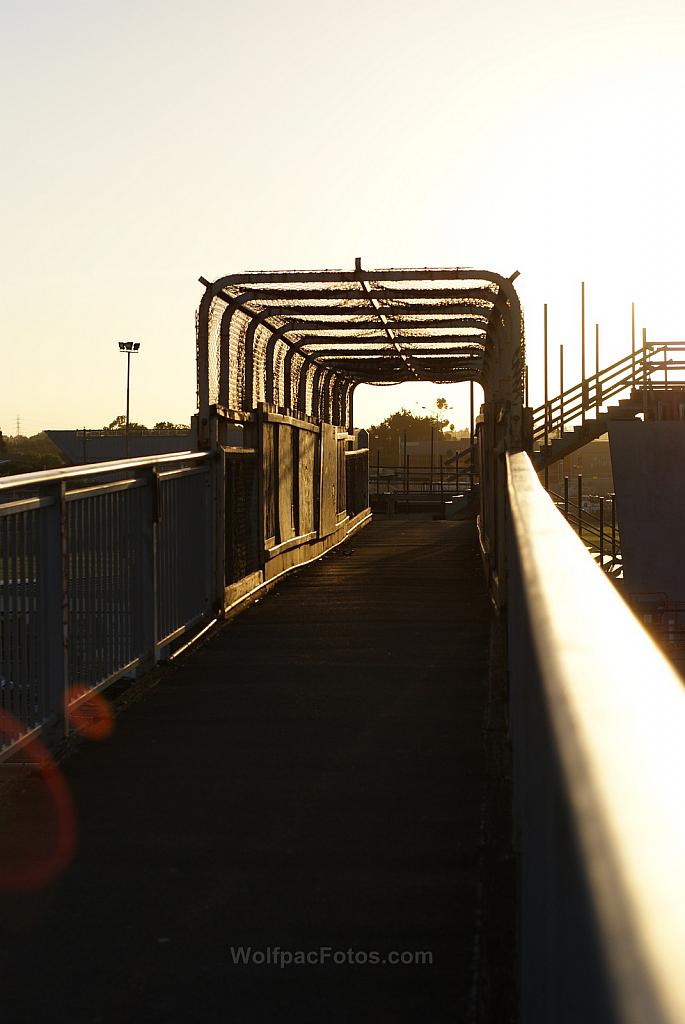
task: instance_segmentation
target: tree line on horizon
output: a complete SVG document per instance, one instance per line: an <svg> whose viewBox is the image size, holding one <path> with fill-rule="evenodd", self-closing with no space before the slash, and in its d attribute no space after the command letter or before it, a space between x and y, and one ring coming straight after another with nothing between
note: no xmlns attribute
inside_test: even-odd
<svg viewBox="0 0 685 1024"><path fill-rule="evenodd" d="M380 423L368 428L370 450L372 459L380 452L380 462L389 466L397 463L405 435L408 443L422 442L430 444L431 433L435 442L454 441L454 448L448 454L467 446L459 443L470 437L468 429L455 429L455 424L440 413L448 409L447 402L443 397L436 400L436 413L418 416L403 407L387 417ZM444 442L439 447L444 448Z"/></svg>

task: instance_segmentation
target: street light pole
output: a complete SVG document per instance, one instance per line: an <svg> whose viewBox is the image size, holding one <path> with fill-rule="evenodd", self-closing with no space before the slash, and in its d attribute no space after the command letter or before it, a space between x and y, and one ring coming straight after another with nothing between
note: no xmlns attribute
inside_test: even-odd
<svg viewBox="0 0 685 1024"><path fill-rule="evenodd" d="M129 456L129 432L130 410L130 365L131 351L127 351L127 375L126 398L126 415L125 438L125 455L127 459Z"/></svg>
<svg viewBox="0 0 685 1024"><path fill-rule="evenodd" d="M140 343L136 342L119 342L119 351L127 356L126 404L125 443L125 457L129 458L129 433L130 411L130 361L131 355L136 354L140 348Z"/></svg>

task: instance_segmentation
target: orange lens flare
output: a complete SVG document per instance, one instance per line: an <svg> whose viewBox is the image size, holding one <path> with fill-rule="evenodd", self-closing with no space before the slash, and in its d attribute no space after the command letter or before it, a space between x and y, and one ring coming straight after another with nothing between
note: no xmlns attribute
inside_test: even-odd
<svg viewBox="0 0 685 1024"><path fill-rule="evenodd" d="M85 737L92 740L101 741L109 737L114 729L114 716L109 703L101 694L94 693L80 699L78 703L68 709L69 722L73 729ZM79 696L78 691L72 690L69 698L73 700Z"/></svg>
<svg viewBox="0 0 685 1024"><path fill-rule="evenodd" d="M33 738L23 746L16 755L17 763L31 765L31 770L17 784L16 789L0 806L0 891L17 893L37 890L45 887L68 866L75 853L77 832L75 809L69 788L61 771L44 746ZM10 736L19 736L25 731L19 722L5 711L0 711L0 733Z"/></svg>

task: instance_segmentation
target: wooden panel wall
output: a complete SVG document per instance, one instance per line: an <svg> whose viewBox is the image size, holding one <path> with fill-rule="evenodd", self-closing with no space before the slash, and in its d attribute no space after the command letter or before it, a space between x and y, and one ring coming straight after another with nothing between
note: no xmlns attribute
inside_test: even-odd
<svg viewBox="0 0 685 1024"><path fill-rule="evenodd" d="M318 443L317 436L310 431L297 431L299 450L299 534L307 534L316 530L317 520L317 490L318 476L316 462Z"/></svg>
<svg viewBox="0 0 685 1024"><path fill-rule="evenodd" d="M294 444L295 429L290 425L278 424L276 428L278 432L278 497L279 519L279 542L284 542L291 539L297 535L297 513L295 501L295 491L297 450Z"/></svg>
<svg viewBox="0 0 685 1024"><path fill-rule="evenodd" d="M278 449L276 429L276 425L271 423L264 423L262 439L263 449L263 482L264 504L264 529L265 545L269 546L276 542L278 532L277 511L277 493Z"/></svg>
<svg viewBox="0 0 685 1024"><path fill-rule="evenodd" d="M321 477L320 500L319 532L321 537L327 536L335 530L337 523L337 442L336 437L337 429L333 424L321 423Z"/></svg>

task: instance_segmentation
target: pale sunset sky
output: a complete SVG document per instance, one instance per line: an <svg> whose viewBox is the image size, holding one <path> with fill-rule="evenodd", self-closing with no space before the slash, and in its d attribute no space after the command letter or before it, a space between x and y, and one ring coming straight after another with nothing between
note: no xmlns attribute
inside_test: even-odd
<svg viewBox="0 0 685 1024"><path fill-rule="evenodd" d="M574 383L579 363L581 278L586 281L588 337L599 320L603 363L623 355L630 346L630 301L652 340L685 339L685 149L682 107L685 100L685 4L680 0L602 0L491 2L263 2L151 0L6 0L0 13L3 210L0 279L1 431L31 433L46 427L100 427L125 410L125 363L116 342L137 339L142 347L132 366L131 419L188 421L195 407L194 316L203 289L196 279L255 269L352 268L358 255L366 267L469 266L522 275L516 282L524 306L532 401L542 399L542 304L548 301L554 384L560 341L567 349L566 384ZM430 406L439 393L449 397L457 425L467 424L466 388L413 385L356 391L356 424L368 425L400 406Z"/></svg>

